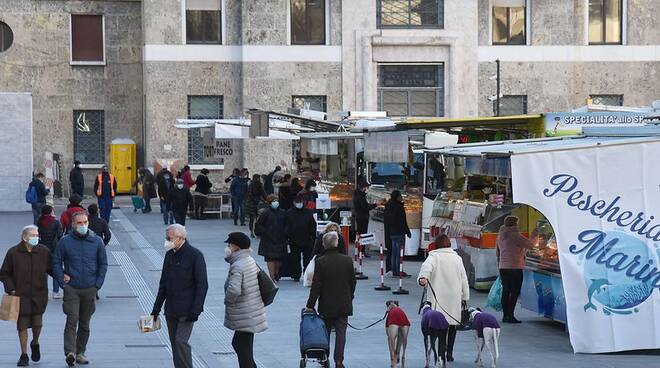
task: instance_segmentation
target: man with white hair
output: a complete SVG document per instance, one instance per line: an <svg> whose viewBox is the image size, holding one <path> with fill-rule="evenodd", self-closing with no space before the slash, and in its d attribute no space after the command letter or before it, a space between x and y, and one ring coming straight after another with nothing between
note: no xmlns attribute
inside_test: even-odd
<svg viewBox="0 0 660 368"><path fill-rule="evenodd" d="M34 362L38 362L40 358L39 338L42 327L42 316L46 309L48 298L47 274L51 274L51 254L48 248L39 244L39 237L38 228L32 224L23 228L20 243L8 250L0 271L0 280L4 285L5 293L20 297L20 308L17 326L21 350L21 356L16 366L29 366L29 359L27 353L28 329L32 329L33 338L30 345L31 349L31 357Z"/></svg>
<svg viewBox="0 0 660 368"><path fill-rule="evenodd" d="M206 263L203 255L200 251L189 244L185 227L179 224L168 225L166 230L164 247L166 251L158 292L151 315L157 320L164 303L166 321L173 354L173 360L175 368L192 368L192 352L188 341L192 333L194 323L202 312L208 288Z"/></svg>
<svg viewBox="0 0 660 368"><path fill-rule="evenodd" d="M344 349L346 342L346 331L348 323L348 316L352 316L353 308L352 303L356 285L356 281L352 259L348 256L339 253L338 246L339 237L337 232L332 231L325 234L322 239L325 252L315 260L315 270L309 297L306 305L306 309L313 309L318 300L318 312L325 319L328 335L334 327L336 334L334 356L334 360L337 368L344 368L343 362L344 358Z"/></svg>

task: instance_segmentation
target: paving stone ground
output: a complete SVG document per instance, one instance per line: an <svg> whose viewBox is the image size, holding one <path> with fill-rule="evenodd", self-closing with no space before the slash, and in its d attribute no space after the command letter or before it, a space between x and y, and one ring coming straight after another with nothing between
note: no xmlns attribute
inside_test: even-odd
<svg viewBox="0 0 660 368"><path fill-rule="evenodd" d="M152 214L133 213L128 198L120 198L117 202L121 209L113 211L111 226L115 239L107 248L110 266L92 324L92 331L87 354L92 361L91 367L161 368L172 366L166 333L143 334L138 332L136 323L139 316L150 311L157 288L163 254L164 226L156 204ZM521 310L518 314L524 323L513 326L504 324L500 342L501 357L498 367L613 367L658 367L659 351L591 355L573 354L564 326ZM209 278L209 290L204 313L195 327L191 342L195 356L195 368L214 367L238 368L230 343L232 332L224 328L223 286L228 266L223 257L223 242L229 232L247 229L234 226L231 220L188 220L189 241L205 253ZM255 354L259 368L296 368L299 363L299 314L307 299L308 289L292 281L282 280L277 300L268 310L268 331L255 337ZM423 347L417 311L422 290L414 285L413 278L404 280L404 286L411 294L394 296L390 292L374 291L378 282L378 259L373 257L365 261L365 269L370 278L359 283L354 303L355 315L350 319L353 326L365 326L383 316L385 300L398 299L413 323L407 349L407 367L424 367ZM383 324L364 331L349 330L345 364L351 368L382 368L390 366ZM64 319L60 300L50 300L44 319L44 329L41 341L43 361L32 365L44 368L63 367L62 335ZM21 227L31 222L31 213L0 213L0 254L3 258L6 250L18 242ZM14 366L19 354L18 341L14 323L0 322L0 368ZM474 367L475 350L472 333L459 332L455 349L455 361L450 367ZM472 291L471 306L485 305L486 294ZM405 262L406 272L417 275L420 262ZM394 287L398 281L386 275L386 283ZM259 263L263 265L263 258L255 256ZM58 215L64 206L58 206ZM253 246L256 255L256 241Z"/></svg>

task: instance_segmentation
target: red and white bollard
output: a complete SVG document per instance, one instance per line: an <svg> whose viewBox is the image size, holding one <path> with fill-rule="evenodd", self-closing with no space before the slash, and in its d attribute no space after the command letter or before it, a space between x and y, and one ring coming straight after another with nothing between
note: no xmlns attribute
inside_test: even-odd
<svg viewBox="0 0 660 368"><path fill-rule="evenodd" d="M363 271L362 270L362 258L363 260L362 251L362 246L358 240L356 243L356 251L358 255L358 269L356 273L356 279L359 280L363 280L368 279L368 276L364 275Z"/></svg>
<svg viewBox="0 0 660 368"><path fill-rule="evenodd" d="M404 253L405 243L404 245L400 247L400 255L399 276L399 287L397 290L393 291L393 294L398 295L406 295L410 292L402 287L403 274L403 263Z"/></svg>
<svg viewBox="0 0 660 368"><path fill-rule="evenodd" d="M375 286L375 290L380 291L388 291L392 289L388 286L384 284L384 267L385 269L384 260L384 254L383 245L384 244L380 243L380 254L379 252L380 258L380 285L376 287Z"/></svg>

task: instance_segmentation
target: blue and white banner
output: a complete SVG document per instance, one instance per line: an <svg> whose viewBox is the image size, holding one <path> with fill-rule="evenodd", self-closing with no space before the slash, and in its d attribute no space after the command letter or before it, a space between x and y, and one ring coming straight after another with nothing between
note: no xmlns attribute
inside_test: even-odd
<svg viewBox="0 0 660 368"><path fill-rule="evenodd" d="M571 343L576 353L597 353L660 348L660 169L660 141L649 143L606 145L585 149L524 154L511 156L514 201L530 205L542 212L552 224L557 236L560 263Z"/></svg>
<svg viewBox="0 0 660 368"><path fill-rule="evenodd" d="M590 112L586 113L548 113L544 114L544 118L547 136L561 136L577 134L581 133L583 127L618 127L643 126L645 123L644 119L647 115L643 113L627 112Z"/></svg>

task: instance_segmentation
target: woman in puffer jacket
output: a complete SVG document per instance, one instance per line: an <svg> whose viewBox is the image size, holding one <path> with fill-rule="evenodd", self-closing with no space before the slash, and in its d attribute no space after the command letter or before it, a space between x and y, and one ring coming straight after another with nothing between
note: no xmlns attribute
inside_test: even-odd
<svg viewBox="0 0 660 368"><path fill-rule="evenodd" d="M225 295L225 317L224 326L231 330L235 331L232 341L232 345L237 355L240 368L256 368L253 355L254 334L267 330L266 311L260 292L257 275L260 269L251 255L250 244L250 238L242 232L234 232L229 234L225 251L225 259L230 265L228 276L224 285Z"/></svg>

